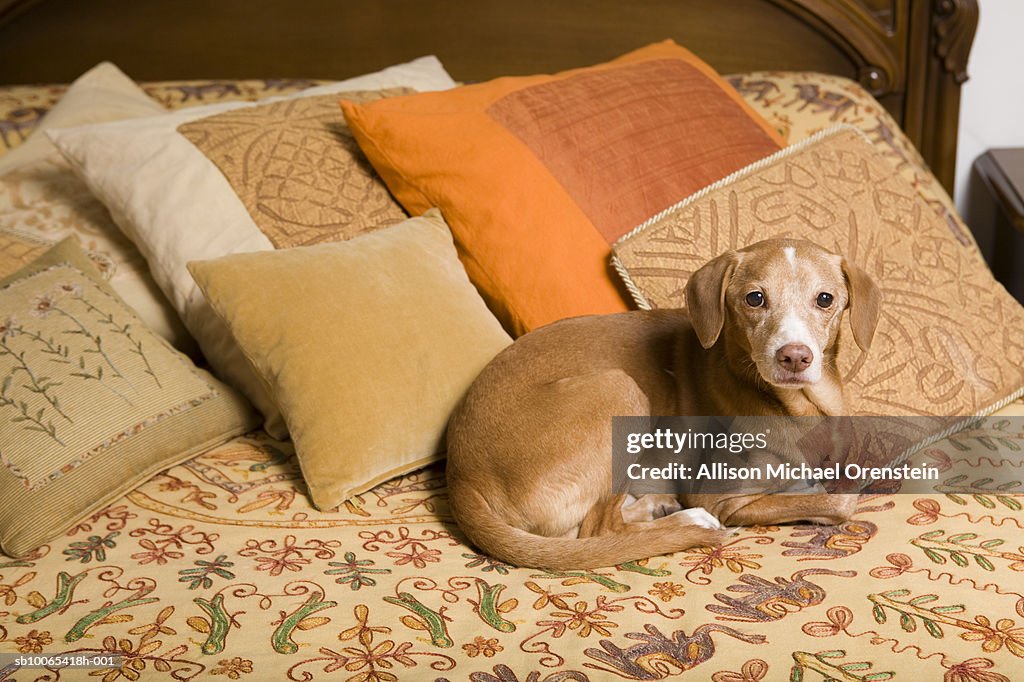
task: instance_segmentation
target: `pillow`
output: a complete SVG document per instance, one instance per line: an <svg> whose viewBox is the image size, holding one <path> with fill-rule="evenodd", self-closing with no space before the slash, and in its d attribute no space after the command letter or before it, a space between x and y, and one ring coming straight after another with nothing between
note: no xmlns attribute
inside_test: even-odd
<svg viewBox="0 0 1024 682"><path fill-rule="evenodd" d="M954 236L965 245L974 245L973 236L956 211L953 202L930 170L918 151L886 109L857 82L839 76L810 72L752 72L724 77L743 96L747 103L782 135L790 145L841 123L847 123L863 131L883 156L896 166L901 176L916 186L923 199L943 219Z"/></svg>
<svg viewBox="0 0 1024 682"><path fill-rule="evenodd" d="M441 459L448 416L483 366L511 341L468 280L441 215L435 210L405 222L346 241L283 250L238 254L211 261L189 263L189 269L214 309L222 318L283 412L313 502L319 509L329 509L385 480Z"/></svg>
<svg viewBox="0 0 1024 682"><path fill-rule="evenodd" d="M437 205L447 217L471 279L509 329L520 333L566 316L623 311L627 305L608 268L609 245L640 222L703 186L781 148L781 140L710 67L686 50L668 41L632 52L609 63L548 76L504 78L443 93L424 94L367 104L343 102L343 111L361 147L401 203L414 215Z"/></svg>
<svg viewBox="0 0 1024 682"><path fill-rule="evenodd" d="M107 285L71 238L58 244L28 266L0 282L0 465L0 547L6 555L19 556L60 534L79 519L117 499L149 476L253 428L257 422L245 401L149 331Z"/></svg>
<svg viewBox="0 0 1024 682"><path fill-rule="evenodd" d="M852 341L846 320L838 355L850 415L979 415L989 413L1021 395L1024 381L1024 310L994 279L974 246L958 242L941 217L925 205L917 189L858 131L846 126L789 148L695 194L623 237L614 247L618 267L640 307L683 307L683 290L690 275L706 261L727 250L772 237L805 238L859 263L872 277L883 293L882 315L869 352L863 352Z"/></svg>
<svg viewBox="0 0 1024 682"><path fill-rule="evenodd" d="M44 241L35 239L22 235L0 231L0 277L6 276L15 272L47 251L51 247ZM96 268L102 272L108 265Z"/></svg>
<svg viewBox="0 0 1024 682"><path fill-rule="evenodd" d="M52 139L93 192L110 210L116 222L145 255L155 280L173 304L216 372L243 392L266 417L265 429L276 439L287 435L279 412L245 362L220 320L212 313L186 270L185 263L229 254L273 249L277 234L287 233L289 222L305 237L295 243L342 236L352 224L354 232L368 228L377 217L384 223L396 217L393 211L381 216L383 201L375 201L365 208L357 203L365 195L357 193L351 202L336 182L348 175L365 174L353 150L338 133L343 121L336 109L329 121L321 117L322 110L296 102L295 97L331 94L353 90L405 87L436 89L454 85L435 57L424 59L287 98L273 98L261 104L230 102L180 110L162 116L55 131ZM294 151L298 165L272 167L280 158L263 158L264 169L297 171L293 178L241 179L229 167L225 178L226 159L219 141L205 142L208 131L248 118L237 124L251 129L261 115L276 136L262 141L256 152L280 156ZM314 118L296 120L294 130L286 126L289 107L296 107ZM253 188L248 198L241 198L234 192L240 181ZM259 205L268 192L278 195L269 206ZM276 225L270 237L263 231L269 220ZM307 188L308 172L320 178ZM294 145L298 142L315 144L312 148ZM203 122L220 114L220 119ZM259 111L243 111L256 106Z"/></svg>
<svg viewBox="0 0 1024 682"><path fill-rule="evenodd" d="M348 238L367 230L400 222L407 217L375 174L341 120L335 94L290 99L260 106L238 109L182 124L177 131L195 145L221 172L255 224L276 249ZM413 92L407 87L347 94L367 101Z"/></svg>
<svg viewBox="0 0 1024 682"><path fill-rule="evenodd" d="M35 127L34 133L19 146L0 157L0 175L19 167L47 158L56 151L46 136L38 133L44 130L158 114L164 111L163 107L150 98L129 78L112 63L102 62L83 74L71 84L60 101L49 110Z"/></svg>
<svg viewBox="0 0 1024 682"><path fill-rule="evenodd" d="M45 248L72 234L95 255L102 255L106 266L102 271L117 292L151 328L184 352L195 353L195 345L170 304L156 286L140 253L113 223L105 208L75 175L42 131L56 127L153 115L165 111L112 64L102 63L84 74L69 87L65 95L42 120L38 129L25 143L0 159L0 248L6 248L11 242L32 241ZM0 277L10 274L31 260L6 258L6 265L0 265Z"/></svg>
<svg viewBox="0 0 1024 682"><path fill-rule="evenodd" d="M256 80L252 79L183 80L151 82L139 84L144 93L164 109L169 110L224 101L255 101L269 97L294 94L314 86L329 84L330 81L298 78L280 79L268 78ZM68 89L68 85L0 85L0 128L6 128L7 135L0 135L0 157L21 145L36 129L41 120L59 101Z"/></svg>
<svg viewBox="0 0 1024 682"><path fill-rule="evenodd" d="M0 229L0 277L7 277L34 261L56 245L51 242L10 231ZM94 251L82 251L102 278L109 281L110 273L114 271L116 267L109 257L102 253ZM139 312L132 310L138 316Z"/></svg>

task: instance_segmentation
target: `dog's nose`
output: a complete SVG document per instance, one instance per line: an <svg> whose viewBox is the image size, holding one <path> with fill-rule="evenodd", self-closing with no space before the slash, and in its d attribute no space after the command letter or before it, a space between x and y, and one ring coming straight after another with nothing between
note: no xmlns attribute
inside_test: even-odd
<svg viewBox="0 0 1024 682"><path fill-rule="evenodd" d="M777 362L787 370L795 373L802 372L810 366L813 360L813 352L806 345L791 343L780 348L775 355Z"/></svg>

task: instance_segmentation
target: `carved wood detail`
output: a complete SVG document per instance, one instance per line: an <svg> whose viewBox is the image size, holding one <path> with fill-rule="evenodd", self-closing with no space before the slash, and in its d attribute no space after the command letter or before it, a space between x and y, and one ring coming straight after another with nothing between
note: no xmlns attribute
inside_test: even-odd
<svg viewBox="0 0 1024 682"><path fill-rule="evenodd" d="M978 20L978 0L771 0L833 38L855 65L858 80L871 93L886 102L943 185L951 192L953 184L960 95L960 87L967 79L966 67Z"/></svg>
<svg viewBox="0 0 1024 682"><path fill-rule="evenodd" d="M74 0L0 0L0 83L65 82L101 59L112 59L140 80L215 77L341 77L435 50L462 80L481 80L498 75L560 70L608 59L647 42L673 36L723 71L792 68L792 64L855 78L895 116L947 189L952 187L960 87L966 79L966 65L978 18L978 0L779 0L722 2L718 0L653 0L625 5L617 0L519 0L478 0L470 17L458 3L430 0L413 3L383 3L378 0L304 0L306 11L296 12L290 0L262 0L251 24L229 25L233 7L244 17L247 0L221 0L211 22L203 22L203 0L178 0L174 3L140 3L135 0L108 0L85 4ZM265 39L277 22L291 22L279 45ZM180 23L167 9L169 5L193 7L194 11L182 11ZM127 12L133 31L117 31ZM82 49L65 50L70 34ZM323 50L326 34L337 49ZM149 39L153 35L176 36L162 42ZM325 31L324 25L339 26L349 31ZM740 5L751 13L738 19Z"/></svg>
<svg viewBox="0 0 1024 682"><path fill-rule="evenodd" d="M964 83L967 79L966 65L978 22L978 6L975 0L939 0L934 19L935 53L941 61L943 68L952 75L958 85Z"/></svg>
<svg viewBox="0 0 1024 682"><path fill-rule="evenodd" d="M905 43L909 21L906 0L773 0L779 5L785 7L832 37L836 44L842 47L857 67L858 77L862 85L876 97L902 91L906 83L905 60Z"/></svg>

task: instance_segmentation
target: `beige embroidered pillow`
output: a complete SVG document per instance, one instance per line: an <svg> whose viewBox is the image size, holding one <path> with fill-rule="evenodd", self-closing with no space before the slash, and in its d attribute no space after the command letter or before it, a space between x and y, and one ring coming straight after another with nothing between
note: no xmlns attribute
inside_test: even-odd
<svg viewBox="0 0 1024 682"><path fill-rule="evenodd" d="M188 265L197 282L267 386L285 417L313 503L320 509L329 509L389 478L441 459L448 416L483 366L511 341L470 283L458 259L450 233L435 208L420 217L346 241L276 251L239 254Z"/></svg>
<svg viewBox="0 0 1024 682"><path fill-rule="evenodd" d="M845 332L840 339L839 362L851 415L973 415L991 412L1020 394L1024 381L1024 310L993 278L972 242L964 244L953 235L944 219L925 203L915 187L857 131L846 127L779 152L688 198L621 239L614 247L617 264L640 307L683 307L686 279L703 263L722 252L776 236L806 238L857 262L872 276L883 292L882 316L869 353L862 352Z"/></svg>
<svg viewBox="0 0 1024 682"><path fill-rule="evenodd" d="M927 205L941 217L957 240L971 246L974 238L957 213L952 201L906 134L883 106L858 83L840 76L813 72L798 72L760 71L723 77L737 90L750 106L778 131L788 144L793 144L839 124L848 124L861 130L885 158L895 165L901 176L916 187Z"/></svg>
<svg viewBox="0 0 1024 682"><path fill-rule="evenodd" d="M364 231L400 222L407 217L370 166L339 114L338 95L299 98L230 111L183 124L177 130L219 168L263 234L277 249L349 238ZM406 87L373 91L346 93L340 95L365 102L414 92Z"/></svg>
<svg viewBox="0 0 1024 682"><path fill-rule="evenodd" d="M246 402L147 329L107 285L74 241L68 238L28 266L0 282L0 549L9 556L19 556L60 534L74 522L111 502L151 475L253 428L258 423Z"/></svg>
<svg viewBox="0 0 1024 682"><path fill-rule="evenodd" d="M425 58L291 97L257 103L230 102L179 110L162 116L55 131L50 137L97 197L107 206L119 226L145 255L155 280L170 300L216 373L241 390L266 417L265 430L279 439L287 435L280 413L241 355L222 322L213 314L186 269L186 262L237 253L270 250L282 246L337 238L400 218L381 193L368 191L363 162L353 157L354 147L340 131L345 122L337 105L338 97L379 98L372 90L410 87L419 90L443 89L455 85L435 58ZM330 118L324 118L319 104L307 105L297 99L333 95L335 108ZM255 135L259 118L267 124L266 137ZM342 182L357 179L351 197ZM228 158L243 149L252 156L241 159Z"/></svg>
<svg viewBox="0 0 1024 682"><path fill-rule="evenodd" d="M11 275L25 266L31 263L51 249L56 244L38 237L34 237L14 231L0 229L0 278ZM95 251L83 251L85 256L90 260L92 265L103 279L109 281L111 274L116 271L117 267L108 255ZM133 312L141 318L142 314L133 307Z"/></svg>

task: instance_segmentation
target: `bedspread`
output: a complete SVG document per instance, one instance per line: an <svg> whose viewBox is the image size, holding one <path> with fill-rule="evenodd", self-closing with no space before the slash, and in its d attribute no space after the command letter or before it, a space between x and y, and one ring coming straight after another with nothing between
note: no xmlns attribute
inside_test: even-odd
<svg viewBox="0 0 1024 682"><path fill-rule="evenodd" d="M470 548L449 517L443 467L435 466L385 483L329 513L311 508L291 447L255 432L160 474L21 561L0 556L0 653L103 652L121 654L120 666L101 670L24 670L0 674L0 680L274 679L367 681L472 679L478 682L556 682L590 680L712 679L719 682L922 679L955 682L1004 682L1024 678L1023 489L1012 481L1004 486L958 478L984 458L1001 471L1020 470L1020 459L992 453L1020 453L1024 439L1013 422L995 416L976 430L943 441L917 454L944 469L942 487L934 495L882 494L862 496L854 519L838 526L792 525L742 528L720 547L695 549L596 571L551 572L509 567ZM814 91L802 76L755 74L733 82L756 107L774 106L777 124L793 137L853 116L925 186L938 186L880 112L854 100L848 86L826 80ZM169 107L289 92L311 84L306 81L208 81L147 86L148 92ZM17 145L63 88L0 88L0 148ZM936 188L938 210L948 207L948 198ZM1009 410L1024 416L1024 402ZM821 125L800 118L814 114Z"/></svg>
<svg viewBox="0 0 1024 682"><path fill-rule="evenodd" d="M436 466L387 482L330 513L311 508L290 446L257 433L243 437L159 475L23 560L0 559L0 652L118 652L123 664L102 672L102 679L195 679L212 675L230 679L449 680L652 680L699 668L694 678L731 682L780 679L886 680L901 673L921 679L993 682L1018 679L1024 668L1024 547L1020 547L1023 497L1007 487L987 493L958 494L954 481L939 495L863 495L853 520L835 527L794 525L742 528L721 547L695 549L603 570L554 572L514 568L480 554L466 544L448 515L443 469ZM1006 430L1011 422L993 416L982 427L941 442L918 456L947 467L986 455L985 439L998 438L1015 453L1024 445L1024 434ZM36 679L37 671L15 673L6 679ZM49 679L75 679L76 669Z"/></svg>

